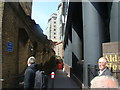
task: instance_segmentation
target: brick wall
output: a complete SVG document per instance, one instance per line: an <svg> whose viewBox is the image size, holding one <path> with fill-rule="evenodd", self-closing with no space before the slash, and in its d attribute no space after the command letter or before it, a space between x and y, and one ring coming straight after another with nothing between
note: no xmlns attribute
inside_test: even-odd
<svg viewBox="0 0 120 90"><path fill-rule="evenodd" d="M2 79L2 23L3 11L4 7L3 9L4 5L4 3L0 2L0 79ZM0 80L0 90L2 86L2 82Z"/></svg>
<svg viewBox="0 0 120 90"><path fill-rule="evenodd" d="M3 30L2 35L2 39L3 51L2 51L3 53L2 58L3 56L2 61L2 67L3 67L2 69L3 73L2 75L5 81L3 83L3 88L5 87L9 87L14 88L14 85L15 87L17 83L16 78L18 74L18 34L19 26L22 26L20 22L19 18L12 8L10 6L8 3L5 3L5 7L3 20L3 24L2 27L3 25L2 32ZM8 46L8 42L11 42L13 44L13 48L12 52L8 52L7 48Z"/></svg>
<svg viewBox="0 0 120 90"><path fill-rule="evenodd" d="M23 11L19 4L17 3L10 3L6 2L5 4L3 16L2 24L0 22L0 25L2 25L2 28L0 32L2 32L2 35L0 35L1 36L2 36L2 42L0 45L2 44L2 51L0 49L0 61L2 61L2 69L2 77L4 78L4 82L2 84L3 87L1 88L18 88L19 78L20 80L20 75L23 75L25 69L27 64L26 63L28 57L34 54L34 55L36 58L38 63L43 63L43 64L47 61L48 61L51 56L55 54L54 53L51 49L49 43L49 41L44 37L43 36L45 35L41 35L40 40L41 38L41 41L37 40L37 39L33 34L31 31L35 31L34 30L33 26L34 28L35 23L32 23L31 25L32 20L28 17L26 15ZM8 51L8 44L9 42L13 44L13 47L11 52ZM34 48L34 52L31 52L30 47L32 44ZM35 44L33 43L37 43L37 47L33 45ZM0 48L1 49L1 45ZM1 41L1 38L0 39ZM1 59L2 57L2 60ZM1 54L2 53L2 55Z"/></svg>
<svg viewBox="0 0 120 90"><path fill-rule="evenodd" d="M26 15L31 16L32 9L32 0L31 1L31 2L20 2L21 7L23 8L26 14Z"/></svg>

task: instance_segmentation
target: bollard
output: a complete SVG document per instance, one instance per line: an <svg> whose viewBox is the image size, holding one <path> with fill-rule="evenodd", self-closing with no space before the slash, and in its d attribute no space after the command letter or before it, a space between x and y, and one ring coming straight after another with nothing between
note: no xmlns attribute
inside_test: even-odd
<svg viewBox="0 0 120 90"><path fill-rule="evenodd" d="M51 73L52 85L52 90L54 90L54 83L55 73L53 72Z"/></svg>
<svg viewBox="0 0 120 90"><path fill-rule="evenodd" d="M53 71L51 74L51 79L54 79L55 73Z"/></svg>

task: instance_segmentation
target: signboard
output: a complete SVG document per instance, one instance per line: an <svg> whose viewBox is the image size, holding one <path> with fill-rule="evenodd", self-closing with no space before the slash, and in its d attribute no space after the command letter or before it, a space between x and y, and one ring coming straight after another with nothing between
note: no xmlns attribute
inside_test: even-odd
<svg viewBox="0 0 120 90"><path fill-rule="evenodd" d="M8 42L7 47L7 51L10 52L14 51L13 50L13 43L9 41Z"/></svg>
<svg viewBox="0 0 120 90"><path fill-rule="evenodd" d="M110 42L108 43L103 43L103 56L106 57L109 63L108 66L112 71L113 76L117 78L120 85L120 42Z"/></svg>
<svg viewBox="0 0 120 90"><path fill-rule="evenodd" d="M104 55L107 59L109 63L108 67L109 65L109 68L112 68L112 71L115 72L120 72L120 56L119 56L115 54L107 54L105 55Z"/></svg>
<svg viewBox="0 0 120 90"><path fill-rule="evenodd" d="M108 43L104 43L103 46L103 56L106 57L109 63L108 67L111 69L112 69L113 72L120 72L120 55L119 48L120 42L112 42Z"/></svg>

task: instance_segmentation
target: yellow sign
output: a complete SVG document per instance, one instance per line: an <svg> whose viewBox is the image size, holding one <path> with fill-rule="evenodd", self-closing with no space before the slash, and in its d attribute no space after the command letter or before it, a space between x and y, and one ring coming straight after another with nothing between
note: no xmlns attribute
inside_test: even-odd
<svg viewBox="0 0 120 90"><path fill-rule="evenodd" d="M108 55L104 55L107 59L109 63L108 67L111 68L112 68L113 71L120 71L120 56L119 56L115 54L112 54Z"/></svg>

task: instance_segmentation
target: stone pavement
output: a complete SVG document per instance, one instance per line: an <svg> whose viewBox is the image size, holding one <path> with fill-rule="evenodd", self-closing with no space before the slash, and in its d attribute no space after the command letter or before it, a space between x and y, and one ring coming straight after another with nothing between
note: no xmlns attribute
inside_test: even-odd
<svg viewBox="0 0 120 90"><path fill-rule="evenodd" d="M64 74L66 73L61 70L57 70L55 73L55 79L54 80L50 78L48 84L48 88L52 88L52 87L60 89L59 88L63 89L61 88L67 89L67 88L71 89L72 87L73 90L78 89L76 90L80 90L80 87L76 84L77 83L70 78L66 76L68 75ZM54 85L53 86L53 84L54 84Z"/></svg>

